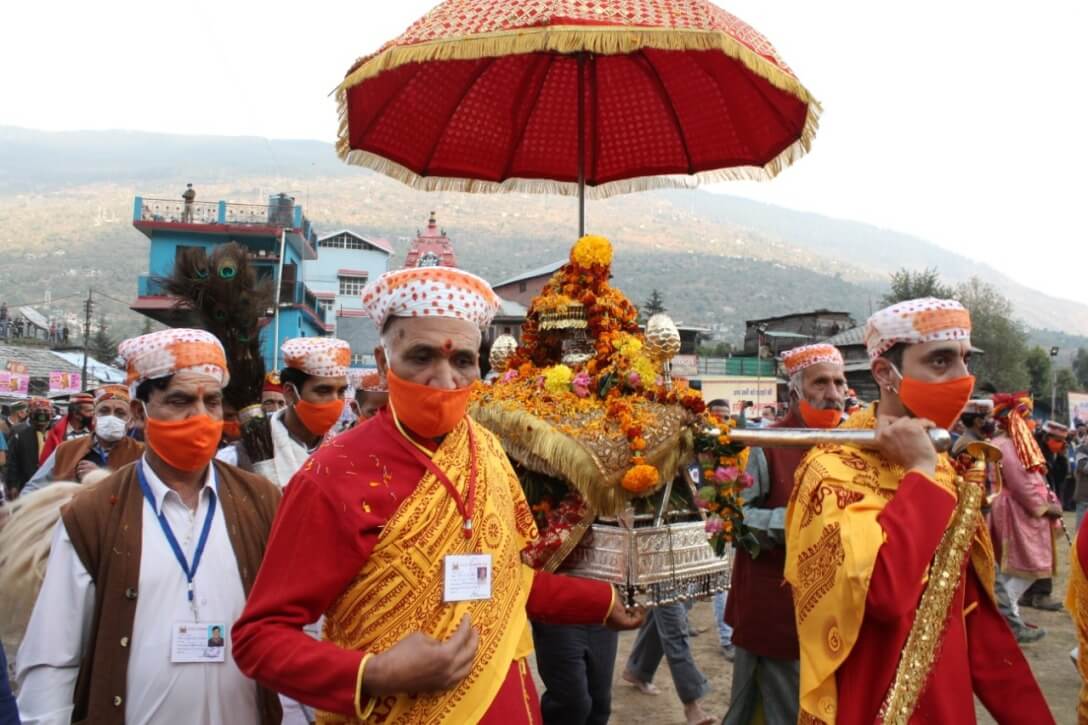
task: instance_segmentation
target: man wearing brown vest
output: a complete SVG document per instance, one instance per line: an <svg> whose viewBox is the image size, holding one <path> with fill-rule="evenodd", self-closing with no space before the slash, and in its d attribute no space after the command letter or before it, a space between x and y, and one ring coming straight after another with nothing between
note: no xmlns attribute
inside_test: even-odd
<svg viewBox="0 0 1088 725"><path fill-rule="evenodd" d="M139 459L143 450L142 444L127 436L127 430L130 417L130 396L127 387L120 385L106 385L94 392L94 411L95 423L92 434L63 442L53 451L22 490L24 494L30 493L55 481L70 481L83 482L83 477L92 471L102 469L112 472Z"/></svg>
<svg viewBox="0 0 1088 725"><path fill-rule="evenodd" d="M726 622L733 627L732 639L735 650L731 703L724 721L727 725L752 723L761 709L765 723L792 723L798 721L799 653L791 591L784 579L785 552L784 545L786 508L794 487L794 472L807 450L795 448L752 449L747 472L755 479L744 509L744 521L760 541L760 551L756 557L738 548L725 615ZM831 428L841 423L847 389L841 353L829 344L802 346L786 352L782 359L789 379L790 408L786 416L769 428Z"/></svg>
<svg viewBox="0 0 1088 725"><path fill-rule="evenodd" d="M261 561L279 497L275 484L213 459L222 431L222 389L229 379L223 348L215 337L201 330L171 329L124 341L118 350L126 362L134 416L143 423L147 446L141 459L78 493L65 509L55 531L45 577L16 660L20 711L25 721L37 723L195 723L211 725L280 723L279 700L238 671L227 635L239 616ZM217 628L227 647L208 647Z"/></svg>

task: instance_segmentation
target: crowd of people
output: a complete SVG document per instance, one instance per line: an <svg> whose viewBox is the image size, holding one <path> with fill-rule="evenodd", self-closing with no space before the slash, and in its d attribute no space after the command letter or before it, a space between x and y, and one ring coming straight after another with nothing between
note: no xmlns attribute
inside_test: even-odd
<svg viewBox="0 0 1088 725"><path fill-rule="evenodd" d="M709 724L723 719L704 705L710 682L691 654L690 601L628 609L611 584L530 568L521 556L538 531L502 442L466 413L479 372L481 334L500 304L486 282L462 270L444 270L440 286L424 268L388 272L363 290L364 307L380 332L376 372L349 389L347 343L333 338L298 338L282 344L284 367L266 380L259 404L270 420L272 458L256 461L243 443L240 413L223 404L231 370L219 340L201 329L168 329L121 342L127 381L71 397L63 417L39 397L10 405L0 423L5 453L6 522L0 530L0 606L8 606L3 634L18 696L0 687L0 722L255 723L368 722L605 723L610 716L618 631L639 629L619 679L652 697L657 667L666 662L688 723ZM969 373L971 317L958 302L926 298L879 310L866 323L865 341L880 399L861 404L847 387L842 354L830 344L805 345L783 355L789 398L782 411L760 410L760 427L871 431L872 444L829 443L811 448L754 447L748 453L743 522L757 546L736 549L730 591L714 597L717 636L734 674L726 723L975 722L975 696L999 722L1047 723L1055 720L1021 648L1046 636L1024 609L1058 610L1053 584L1064 511L1075 509L1078 529L1088 505L1088 435L1083 424L1033 423L1030 396L990 391ZM956 439L949 455L937 452L929 432L933 427L951 429ZM533 651L544 691L539 698L527 659ZM1072 589L1068 601L1077 622L1088 617ZM729 400L706 403L723 420L731 416Z"/></svg>
<svg viewBox="0 0 1088 725"><path fill-rule="evenodd" d="M7 303L0 301L0 339L17 339L25 337L37 337L36 327L28 320L24 320L22 316L11 316ZM42 331L47 342L54 344L68 344L70 333L67 323L50 320L49 327Z"/></svg>

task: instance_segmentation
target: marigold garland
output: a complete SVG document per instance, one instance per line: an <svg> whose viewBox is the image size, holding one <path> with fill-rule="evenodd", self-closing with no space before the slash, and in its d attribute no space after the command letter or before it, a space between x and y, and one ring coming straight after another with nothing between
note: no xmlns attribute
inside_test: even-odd
<svg viewBox="0 0 1088 725"><path fill-rule="evenodd" d="M661 485L661 473L647 461L648 433L655 428L656 414L650 403L681 406L691 414L696 434L696 444L706 460L715 463L709 470L743 471L742 448L728 442L728 424L707 414L700 392L685 387L665 388L659 366L646 353L635 307L620 291L610 286L612 247L605 237L585 236L573 246L568 263L557 271L534 300L522 329L522 338L505 374L491 385L479 385L474 396L477 403L525 411L551 425L556 431L573 438L601 437L627 446L630 464L619 484L631 496L647 496ZM712 497L701 505L709 512L707 524L712 543L718 549L740 529L740 498L737 483L744 480L739 473L727 481L704 477L703 487ZM540 328L543 318L554 328L554 320L580 303L585 317L585 335L592 343L592 357L581 364L560 364L569 330ZM536 515L554 518L552 503L537 502ZM699 432L719 427L724 433L712 436ZM551 538L560 537L561 525Z"/></svg>
<svg viewBox="0 0 1088 725"><path fill-rule="evenodd" d="M743 521L744 491L753 484L753 478L746 472L749 450L731 441L729 432L737 426L733 419L724 420L708 412L703 416L708 425L704 433L696 438L696 449L701 466L701 473L696 503L706 511L706 529L711 545L719 556L723 555L728 543L735 540L754 555L758 555L758 543L748 530Z"/></svg>

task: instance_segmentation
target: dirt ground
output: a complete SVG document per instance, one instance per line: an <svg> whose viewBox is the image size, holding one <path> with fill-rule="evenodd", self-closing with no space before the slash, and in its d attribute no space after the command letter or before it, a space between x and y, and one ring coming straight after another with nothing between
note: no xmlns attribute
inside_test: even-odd
<svg viewBox="0 0 1088 725"><path fill-rule="evenodd" d="M1080 683L1079 677L1068 655L1077 642L1071 619L1066 612L1045 612L1024 608L1023 613L1028 622L1046 628L1047 636L1038 642L1024 646L1024 652L1042 688L1056 720L1063 725L1076 723L1075 711ZM683 713L669 674L667 664L663 661L654 681L662 693L656 696L643 695L619 678L635 638L635 632L621 633L614 679L611 723L619 725L649 723L684 725ZM697 603L691 612L691 623L699 629L708 628L706 632L690 639L697 664L711 682L711 691L704 701L704 707L710 714L720 718L728 707L733 666L722 656L716 632L713 628L713 610L710 601ZM1059 571L1055 582L1054 597L1064 601L1068 569L1068 548L1062 538L1059 544ZM976 709L980 723L995 722L976 700ZM1066 525L1072 530L1073 514L1066 514ZM538 678L538 688L543 689Z"/></svg>

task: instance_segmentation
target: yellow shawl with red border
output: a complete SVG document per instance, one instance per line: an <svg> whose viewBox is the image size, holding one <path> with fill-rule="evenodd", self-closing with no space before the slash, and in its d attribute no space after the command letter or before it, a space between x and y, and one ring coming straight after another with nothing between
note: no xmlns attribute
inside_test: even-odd
<svg viewBox="0 0 1088 725"><path fill-rule="evenodd" d="M532 641L525 609L534 574L520 559L521 550L536 536L536 527L519 483L496 438L465 418L434 453L433 462L445 473L463 498L468 487L470 460L468 426L472 424L478 455L475 515L471 538L464 537L461 517L448 492L436 477L428 471L386 524L375 547L356 579L326 613L324 638L344 648L380 653L417 630L440 641L449 638L467 612L479 634L479 645L470 674L456 687L444 692L414 696L407 694L377 698L367 720L385 723L469 723L482 719L505 679L512 662L532 652ZM492 596L491 600L443 603L443 559L448 555L480 553L492 555ZM332 713L319 713L319 723L360 722Z"/></svg>
<svg viewBox="0 0 1088 725"><path fill-rule="evenodd" d="M835 723L838 707L836 673L856 644L864 616L869 584L885 534L876 517L893 497L906 471L885 461L878 452L847 445L824 445L811 449L796 471L796 485L786 513L786 560L785 577L793 591L800 648L800 721L806 723ZM983 518L975 513L976 524L970 555L984 585L992 592L994 578L993 555ZM935 482L955 496L956 472L946 455L939 456ZM841 428L874 428L876 417L875 404L852 415ZM888 655L899 658L899 651Z"/></svg>

